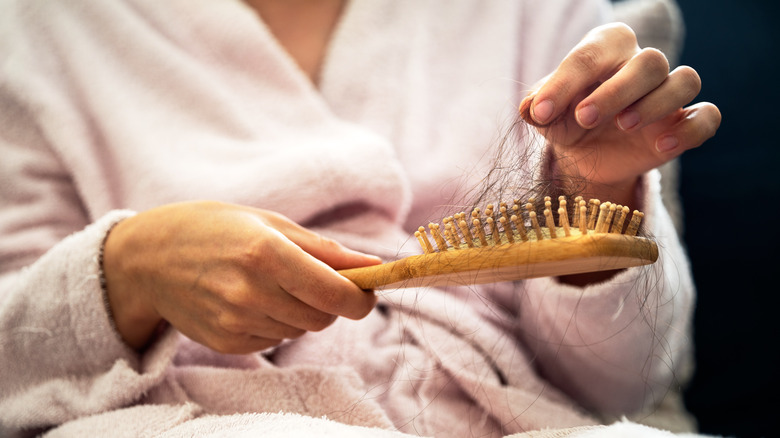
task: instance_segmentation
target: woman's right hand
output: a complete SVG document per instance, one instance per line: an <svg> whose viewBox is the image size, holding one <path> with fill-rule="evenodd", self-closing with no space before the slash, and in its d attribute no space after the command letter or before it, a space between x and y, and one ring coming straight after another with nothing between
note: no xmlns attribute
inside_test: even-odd
<svg viewBox="0 0 780 438"><path fill-rule="evenodd" d="M378 264L379 258L350 250L335 242L299 226L283 216L269 211L213 202L191 202L164 206L140 213L117 224L109 234L104 247L103 266L109 303L116 327L127 344L137 349L146 345L160 322L165 320L191 339L219 352L234 354L250 353L278 345L283 339L299 337L307 331L317 331L329 326L339 315L358 320L367 315L376 303L375 294L360 289L334 270Z"/></svg>

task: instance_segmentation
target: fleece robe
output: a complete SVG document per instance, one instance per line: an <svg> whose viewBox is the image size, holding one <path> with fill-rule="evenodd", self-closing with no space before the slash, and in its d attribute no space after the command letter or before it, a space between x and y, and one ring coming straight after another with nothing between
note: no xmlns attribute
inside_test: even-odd
<svg viewBox="0 0 780 438"><path fill-rule="evenodd" d="M647 229L661 247L661 260L650 267L625 270L607 283L577 289L550 278L475 288L397 290L384 293L376 310L360 321L340 320L323 332L309 333L268 352L242 356L220 355L169 329L141 354L126 347L113 327L100 284L99 250L111 225L138 212L172 202L209 198L273 210L351 247L390 259L420 250L408 246L410 231L468 195L493 166L493 150L525 90L554 68L586 31L609 18L607 5L597 0L521 1L378 0L349 2L334 33L316 87L302 72L255 13L239 0L119 0L111 2L3 0L0 8L0 420L4 430L48 431L50 436L70 436L87 431L93 436L181 436L293 431L341 434L490 436L606 423L626 415L645 419L686 378L690 356L690 321L694 293L685 255L660 198L657 172L643 176L639 195L648 218ZM530 132L512 151L530 158L519 179L532 183L540 166L541 144Z"/></svg>

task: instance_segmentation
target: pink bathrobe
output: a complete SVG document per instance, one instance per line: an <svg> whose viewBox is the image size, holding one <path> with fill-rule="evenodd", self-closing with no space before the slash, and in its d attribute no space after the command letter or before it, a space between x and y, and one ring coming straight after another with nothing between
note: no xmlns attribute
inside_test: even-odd
<svg viewBox="0 0 780 438"><path fill-rule="evenodd" d="M356 0L349 3L331 41L318 86L314 87L250 9L237 0L0 1L0 379L0 430L49 429L49 436L148 436L235 435L247 430L272 436L318 433L325 436L397 436L403 433L448 436L490 436L604 423L625 415L644 420L687 378L690 362L690 321L694 292L684 252L660 199L658 173L647 174L640 189L649 231L658 241L662 259L651 267L626 270L607 283L580 289L548 279L455 290L407 289L382 293L379 307L362 321L340 320L322 332L308 334L264 354L233 356L217 354L169 329L142 355L125 346L112 327L99 282L98 251L109 227L134 212L177 201L211 199L275 210L351 247L389 259L418 250L408 244L410 230L451 209L448 205L478 183L492 165L492 147L511 120L524 91L554 67L587 30L609 18L607 5L595 0L528 1ZM539 158L538 141L516 146ZM537 159L523 175L531 182Z"/></svg>

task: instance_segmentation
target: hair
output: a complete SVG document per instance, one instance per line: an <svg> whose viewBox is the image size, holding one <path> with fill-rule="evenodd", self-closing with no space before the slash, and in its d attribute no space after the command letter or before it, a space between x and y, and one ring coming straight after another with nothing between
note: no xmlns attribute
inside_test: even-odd
<svg viewBox="0 0 780 438"><path fill-rule="evenodd" d="M528 123L528 114L521 112L507 127L493 147L492 166L480 181L479 185L467 191L465 195L448 203L469 210L502 200L521 199L535 199L538 205L544 196L573 198L585 187L587 179L580 175L562 175L537 165L568 157L551 157L550 150L537 142L543 141ZM657 270L646 267L635 268L641 273L633 285L627 285L625 298L639 301L640 313L624 327L619 327L609 337L617 335L631 324L641 323L648 326L653 337L644 369L635 378L645 386L645 391L653 391L653 385L647 380L656 361L666 362L673 373L677 365L672 363L672 349L665 337L666 329L658 326L657 313L660 306L670 304L655 292L662 280ZM415 308L408 312L415 319L401 318L403 326L398 330L407 330L408 326L423 320L457 337L468 338L468 334L461 333L454 320L447 328L445 318L437 318L418 308L415 300ZM484 303L489 314L514 312L496 301L492 294L495 286L471 286L464 288L454 288L451 293L462 293L465 288L470 297ZM502 386L510 384L505 364L497 363L488 347L466 340L470 347L480 355ZM546 338L535 333L511 333L520 344L551 342ZM517 302L521 306L526 293L524 281L512 284ZM417 337L411 340L410 348L425 348L424 342L437 342ZM514 427L527 423L519 417L526 413L527 408L518 411ZM393 306L383 302L378 308L385 316ZM570 316L573 331L577 327L577 311ZM651 394L649 399L660 402L666 394ZM542 379L546 378L544 369L539 368L536 372ZM404 359L406 346L399 353L399 363ZM654 352L663 352L666 357L657 357ZM532 358L531 365L538 366L536 359ZM501 423L502 432L509 425ZM408 294L404 290L391 294ZM652 238L644 228L643 235ZM645 410L643 416L653 413Z"/></svg>

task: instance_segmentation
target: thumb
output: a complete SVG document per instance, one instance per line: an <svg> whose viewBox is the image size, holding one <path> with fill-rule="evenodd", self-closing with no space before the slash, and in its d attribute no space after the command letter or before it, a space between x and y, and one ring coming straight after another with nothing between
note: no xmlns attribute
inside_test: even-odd
<svg viewBox="0 0 780 438"><path fill-rule="evenodd" d="M335 270L346 269L374 265L382 263L382 261L379 257L356 251L346 247L334 240L327 238L309 230L302 229L304 233L299 234L298 239L290 238L297 245L305 251L328 265Z"/></svg>
<svg viewBox="0 0 780 438"><path fill-rule="evenodd" d="M304 251L336 270L368 266L383 263L379 257L353 250L344 246L338 242L301 226L281 214L265 211L264 220L271 226L276 229Z"/></svg>

